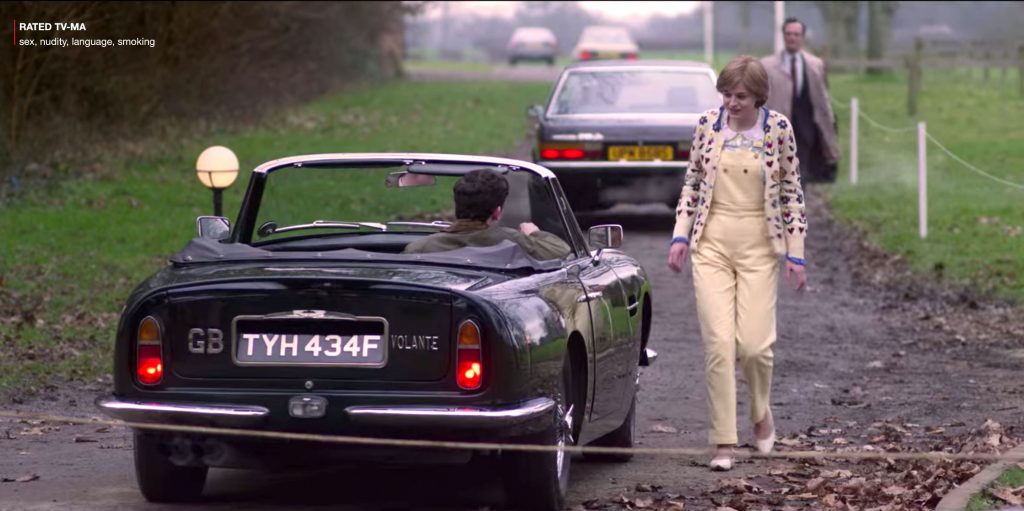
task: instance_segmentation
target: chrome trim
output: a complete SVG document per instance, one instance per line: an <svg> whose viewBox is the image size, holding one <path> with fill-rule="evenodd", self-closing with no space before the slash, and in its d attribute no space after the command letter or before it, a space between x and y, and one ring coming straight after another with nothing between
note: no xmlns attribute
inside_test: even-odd
<svg viewBox="0 0 1024 511"><path fill-rule="evenodd" d="M604 169L643 168L684 169L688 168L688 161L582 161L565 162L544 160L537 163L551 169L568 169L585 168Z"/></svg>
<svg viewBox="0 0 1024 511"><path fill-rule="evenodd" d="M476 163L494 165L502 165L517 169L528 170L544 178L555 177L549 170L539 165L525 161L505 158L469 155L434 153L397 153L330 153L301 155L282 158L266 162L256 167L252 172L256 174L264 174L286 167L300 167L305 164L325 164L336 163L340 165L356 165L360 163L371 163L392 162L396 165L410 165L417 162L448 163Z"/></svg>
<svg viewBox="0 0 1024 511"><path fill-rule="evenodd" d="M350 406L345 409L346 416L355 423L367 425L390 426L440 426L454 428L500 428L512 426L534 426L536 430L551 425L551 414L555 409L555 403L552 399L544 397L532 399L516 405L506 407L490 408L471 406Z"/></svg>
<svg viewBox="0 0 1024 511"><path fill-rule="evenodd" d="M203 419L217 419L218 423L232 422L240 424L253 424L270 415L269 409L261 406L163 402L132 400L122 400L115 397L101 397L96 400L96 406L110 416L131 422L155 422Z"/></svg>

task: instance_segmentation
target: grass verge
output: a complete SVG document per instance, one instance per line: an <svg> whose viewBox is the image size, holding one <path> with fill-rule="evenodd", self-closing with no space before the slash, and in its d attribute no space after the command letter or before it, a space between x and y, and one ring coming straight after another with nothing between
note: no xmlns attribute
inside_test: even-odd
<svg viewBox="0 0 1024 511"><path fill-rule="evenodd" d="M1007 470L991 484L983 490L970 498L964 511L984 511L1001 508L1007 505L1007 502L997 498L988 492L991 490L996 491L1000 489L1014 490L1024 486L1024 468L1019 466L1014 466Z"/></svg>
<svg viewBox="0 0 1024 511"><path fill-rule="evenodd" d="M211 212L211 197L194 176L195 159L206 145L224 145L236 151L243 169L238 182L224 193L224 212L232 218L237 212L247 179L246 169L281 156L323 152L369 152L402 151L491 154L505 150L520 142L528 130L523 113L525 105L542 102L550 85L494 82L395 82L385 85L365 86L327 97L269 119L258 126L239 132L216 132L201 140L169 137L164 147L142 157L105 161L74 179L53 182L22 192L0 209L0 229L6 241L0 245L0 397L33 394L55 379L90 380L109 372L114 331L122 303L136 284L161 266L193 236L195 216Z"/></svg>
<svg viewBox="0 0 1024 511"><path fill-rule="evenodd" d="M1018 121L1024 113L1024 102L1015 87L990 84L953 73L927 75L919 100L919 114L915 119L906 114L906 82L903 75L836 75L829 77L832 94L841 105L837 109L843 162L837 183L828 190L836 217L863 230L869 241L887 251L900 254L919 274L935 276L954 286L966 286L981 293L1019 303L1024 299L1024 254L1024 191L989 179L962 166L929 141L927 148L928 234L924 240L918 236L917 133L913 130L896 134L877 128L862 117L859 130L859 183L849 184L849 98L858 97L862 112L888 127L914 127L919 120L926 122L928 132L959 157L990 174L1015 183L1024 184L1024 146L1018 143L1024 136L1024 126Z"/></svg>

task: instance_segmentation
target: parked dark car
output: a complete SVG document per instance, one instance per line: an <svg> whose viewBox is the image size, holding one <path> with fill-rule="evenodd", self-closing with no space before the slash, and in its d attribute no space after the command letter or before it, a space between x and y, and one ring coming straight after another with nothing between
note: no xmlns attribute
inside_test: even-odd
<svg viewBox="0 0 1024 511"><path fill-rule="evenodd" d="M144 423L213 425L262 430L393 438L531 443L559 446L586 444L631 447L640 367L656 355L646 348L652 316L650 285L639 263L618 249L623 237L620 225L602 225L581 233L554 174L539 165L510 159L452 155L389 153L296 156L267 162L253 171L234 227L221 217L199 217L198 236L170 258L170 264L141 283L127 300L116 334L113 395L99 397L96 404L112 417ZM510 494L523 509L561 509L567 487L571 456L565 453L450 451L377 447L369 448L203 434L163 432L141 428L134 432L136 477L143 495L150 501L185 501L201 496L208 467L253 467L266 463L313 464L412 459L462 463L477 455L492 457L504 471ZM460 175L482 167L505 175L511 186L501 223L512 227L528 221L568 242L572 252L565 258L538 262L513 242L432 253L402 254L407 243L446 228L451 220L452 184Z"/></svg>
<svg viewBox="0 0 1024 511"><path fill-rule="evenodd" d="M688 164L692 136L701 113L721 103L714 71L706 64L686 61L632 60L580 62L567 66L556 80L546 106L531 106L527 114L535 121L535 140L533 160L555 172L574 211L606 208L618 202L633 203L661 202L675 208Z"/></svg>

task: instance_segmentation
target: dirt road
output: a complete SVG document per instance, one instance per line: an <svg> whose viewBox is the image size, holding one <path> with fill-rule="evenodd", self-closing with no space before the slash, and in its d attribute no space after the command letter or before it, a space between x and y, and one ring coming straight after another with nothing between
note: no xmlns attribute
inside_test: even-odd
<svg viewBox="0 0 1024 511"><path fill-rule="evenodd" d="M888 424L907 432L898 440L907 448L925 449L957 444L989 418L1002 424L1004 445L1021 424L1022 398L1018 382L1022 360L1021 321L1011 309L981 304L964 297L923 286L899 272L899 263L865 252L851 235L828 219L818 193L810 192L812 232L808 243L810 290L799 295L784 288L779 297L779 327L772 404L780 433L797 449L799 443L829 447L879 445L878 430ZM651 345L662 355L655 366L644 370L638 412L640 446L700 447L707 441L701 353L689 274L674 275L665 266L666 244L672 219L668 208L654 206L619 209L583 218L585 223L622 222L626 228L625 250L638 257L652 278L655 308ZM0 422L0 478L35 480L0 482L0 510L163 509L143 502L133 479L131 442L128 431L87 426L35 424L8 420ZM486 506L501 507L503 496L495 473L487 466L472 466L449 469L419 468L396 470L328 470L283 474L213 470L207 488L208 503L189 509L316 509L350 503L345 509L475 509ZM736 496L723 485L723 475L709 472L700 460L641 455L628 464L573 463L570 505L579 509L616 509L644 498L685 503L687 509L712 509ZM91 401L108 387L103 383L54 390L51 395L24 403L4 403L3 408L83 416L98 415ZM742 461L726 478L756 482L769 494L771 476L802 468L791 461ZM741 442L751 442L752 433L744 417L745 395L740 390ZM796 508L819 505L806 500L786 503ZM857 469L856 464L830 464L823 468Z"/></svg>

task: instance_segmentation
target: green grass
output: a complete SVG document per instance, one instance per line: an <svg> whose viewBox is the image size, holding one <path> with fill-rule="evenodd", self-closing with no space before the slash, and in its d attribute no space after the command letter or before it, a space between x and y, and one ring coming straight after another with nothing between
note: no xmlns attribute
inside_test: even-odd
<svg viewBox="0 0 1024 511"><path fill-rule="evenodd" d="M983 490L983 491L972 496L967 505L965 511L985 511L1004 507L1006 503L990 495ZM990 488L1003 487L1013 489L1024 486L1024 469L1014 466L1006 471L989 486Z"/></svg>
<svg viewBox="0 0 1024 511"><path fill-rule="evenodd" d="M461 71L486 72L490 71L494 65L485 62L471 61L442 60L438 59L425 59L423 60L407 60L403 62L403 66L407 71L426 70Z"/></svg>
<svg viewBox="0 0 1024 511"><path fill-rule="evenodd" d="M887 133L860 119L859 184L849 184L849 97L858 96L862 112L891 127L911 127L919 120L927 122L928 132L961 158L997 177L1024 185L1024 125L1018 121L1024 113L1024 99L1019 97L1015 86L987 85L965 74L936 72L927 74L919 100L917 119L906 115L906 82L902 76L837 75L829 77L833 97L844 106L838 108L843 158L839 179L828 191L835 214L843 220L864 229L870 242L888 251L902 254L912 268L922 274L935 275L954 285L967 285L981 292L1020 303L1024 298L1024 231L1024 190L994 182L965 168L930 143L927 148L928 190L928 236L922 240L918 235L917 146L916 131L898 134Z"/></svg>
<svg viewBox="0 0 1024 511"><path fill-rule="evenodd" d="M194 235L195 216L211 213L211 196L194 177L195 159L206 145L226 145L238 155L243 170L234 186L224 193L224 212L234 218L247 182L247 171L262 162L284 156L323 152L410 151L491 154L512 148L527 134L524 106L544 101L549 84L508 84L497 82L397 82L351 89L277 116L251 129L233 132L218 129L208 135L169 139L164 147L143 157L100 162L103 170L27 190L0 208L0 229L5 241L0 244L0 395L32 393L56 378L93 379L111 371L111 349L119 311L134 285L159 268Z"/></svg>

